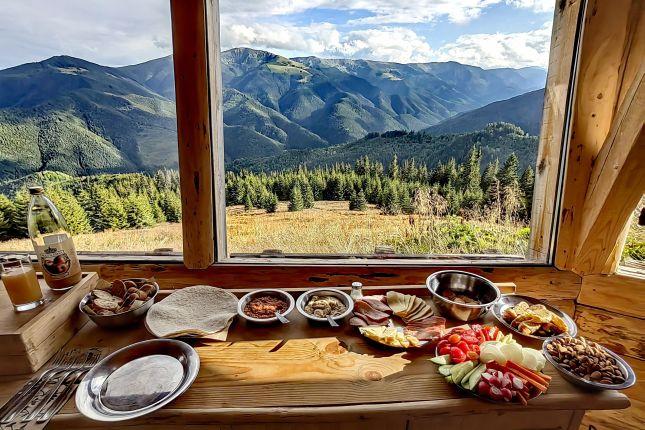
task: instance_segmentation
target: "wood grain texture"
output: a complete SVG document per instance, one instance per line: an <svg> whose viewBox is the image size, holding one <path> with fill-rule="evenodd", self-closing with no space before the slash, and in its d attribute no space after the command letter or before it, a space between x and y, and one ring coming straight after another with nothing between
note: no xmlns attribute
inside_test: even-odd
<svg viewBox="0 0 645 430"><path fill-rule="evenodd" d="M437 416L429 418L411 420L408 430L424 430L438 428L455 430L478 429L531 430L567 430L571 428L577 430L580 421L575 422L575 427L571 427L572 423L577 417L576 412L570 411L552 411L548 414L540 413L533 411L505 411L493 416L489 414L473 414L454 417Z"/></svg>
<svg viewBox="0 0 645 430"><path fill-rule="evenodd" d="M225 288L243 288L276 287L312 288L326 286L349 286L354 281L361 281L365 286L386 285L423 285L428 275L437 271L447 269L465 270L485 277L494 282L513 282L517 287L517 292L544 299L561 300L573 300L579 295L581 279L578 275L569 271L563 271L550 267L532 267L528 266L512 267L416 267L394 266L389 267L347 266L283 266L218 264L202 270L189 270L181 264L103 264L99 265L84 265L85 270L97 270L102 278L110 280L126 277L150 277L154 276L162 289L175 289L198 284L207 284Z"/></svg>
<svg viewBox="0 0 645 430"><path fill-rule="evenodd" d="M71 289L63 293L55 293L47 287L42 275L38 275L44 297L48 301L45 305L30 311L17 313L13 311L12 305L5 291L0 291L0 343L2 347L0 351L0 375L20 374L29 373L37 370L70 339L83 326L87 319L77 311L78 304L82 297L96 285L99 276L95 273L84 273L82 280Z"/></svg>
<svg viewBox="0 0 645 430"><path fill-rule="evenodd" d="M565 135L565 122L567 118L567 105L570 89L573 63L576 45L576 32L582 1L577 0L558 2L554 16L546 87L536 168L534 194L531 219L531 231L529 243L529 258L544 260L550 253L553 226L561 158L561 153Z"/></svg>
<svg viewBox="0 0 645 430"><path fill-rule="evenodd" d="M640 318L636 318L622 315L603 310L582 305L576 306L575 320L579 329L579 334L600 343L618 354L640 359L645 359L645 337L643 333L644 320Z"/></svg>
<svg viewBox="0 0 645 430"><path fill-rule="evenodd" d="M588 275L583 277L580 293L576 303L602 309L624 315L639 318L645 318L645 276L633 274L628 276L619 274L612 275Z"/></svg>
<svg viewBox="0 0 645 430"><path fill-rule="evenodd" d="M215 236L213 218L213 158L211 142L211 115L209 95L209 77L207 48L205 0L171 0L172 29L178 139L178 155L182 212L183 257L187 267L196 268L207 267L215 261Z"/></svg>
<svg viewBox="0 0 645 430"><path fill-rule="evenodd" d="M584 208L587 190L596 158L611 129L622 95L633 82L625 80L632 76L633 66L625 67L626 60L642 58L631 48L638 48L643 45L631 43L637 26L634 26L634 8L638 9L642 3L638 0L591 0L587 6L576 85L576 92L567 159L567 168L565 176L555 259L556 266L563 269L575 269L577 248L580 241L581 224L585 215ZM624 223L619 226L622 231Z"/></svg>
<svg viewBox="0 0 645 430"><path fill-rule="evenodd" d="M595 159L586 193L580 225L579 236L575 256L575 269L578 274L595 273L614 273L623 248L627 224L635 208L645 192L645 173L642 168L645 164L645 131L644 127L645 103L645 62L644 62L614 118L608 135L598 155Z"/></svg>

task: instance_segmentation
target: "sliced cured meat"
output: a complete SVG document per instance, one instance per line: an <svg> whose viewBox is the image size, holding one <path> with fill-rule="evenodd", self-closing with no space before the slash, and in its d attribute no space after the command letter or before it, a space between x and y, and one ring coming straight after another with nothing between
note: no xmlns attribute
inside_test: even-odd
<svg viewBox="0 0 645 430"><path fill-rule="evenodd" d="M379 297L385 297L383 296L363 296L360 300L365 302L371 306L374 309L389 315L392 314L392 309L380 300Z"/></svg>
<svg viewBox="0 0 645 430"><path fill-rule="evenodd" d="M379 326L385 326L389 324L389 319L387 318L383 320L375 320L371 318L371 317L365 314L359 313L361 312L356 312L355 311L354 316L362 319L368 323L368 325Z"/></svg>
<svg viewBox="0 0 645 430"><path fill-rule="evenodd" d="M368 303L362 300L355 300L354 307L355 313L359 313L368 317L372 320L380 322L388 319L389 317L387 313L378 310L374 308Z"/></svg>
<svg viewBox="0 0 645 430"><path fill-rule="evenodd" d="M354 315L353 317L349 319L349 324L353 326L359 327L363 327L368 325L368 323L359 316Z"/></svg>
<svg viewBox="0 0 645 430"><path fill-rule="evenodd" d="M438 316L432 316L427 318L421 319L410 323L405 327L412 328L419 328L436 327L440 327L445 330L446 319L442 317Z"/></svg>
<svg viewBox="0 0 645 430"><path fill-rule="evenodd" d="M444 334L446 319L438 316L434 316L413 322L407 325L406 329L416 332L416 336L421 340L433 341L439 338Z"/></svg>

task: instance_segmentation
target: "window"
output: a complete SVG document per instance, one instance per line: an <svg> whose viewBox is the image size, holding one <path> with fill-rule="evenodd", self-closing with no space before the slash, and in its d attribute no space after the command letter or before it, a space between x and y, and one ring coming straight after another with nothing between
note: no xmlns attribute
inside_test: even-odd
<svg viewBox="0 0 645 430"><path fill-rule="evenodd" d="M523 260L528 253L536 165L555 2L502 2L491 4L455 1L448 5L426 1L301 3L285 2L238 2L222 0L220 4L226 204L226 239L230 256L351 256L426 257L475 255Z"/></svg>
<svg viewBox="0 0 645 430"><path fill-rule="evenodd" d="M128 1L124 0L87 2L71 0L35 0L5 3L0 21L0 124L0 251L32 250L26 231L27 185L41 184L64 215L75 236L76 247L81 251L107 252L111 251L150 252L161 247L180 252L182 245L176 129L170 11L169 2L164 0Z"/></svg>
<svg viewBox="0 0 645 430"><path fill-rule="evenodd" d="M636 270L641 272L645 271L645 195L639 203L629 220L629 225L626 239L622 254L620 268L624 270Z"/></svg>

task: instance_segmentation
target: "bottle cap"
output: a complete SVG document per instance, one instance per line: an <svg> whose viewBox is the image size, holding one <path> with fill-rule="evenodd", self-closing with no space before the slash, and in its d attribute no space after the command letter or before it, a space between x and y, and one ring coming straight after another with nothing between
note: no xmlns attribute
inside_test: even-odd
<svg viewBox="0 0 645 430"><path fill-rule="evenodd" d="M360 282L352 282L352 287L361 287L364 285Z"/></svg>
<svg viewBox="0 0 645 430"><path fill-rule="evenodd" d="M44 192L44 190L42 186L31 186L33 187L29 187L29 193L32 195L36 195L43 194Z"/></svg>

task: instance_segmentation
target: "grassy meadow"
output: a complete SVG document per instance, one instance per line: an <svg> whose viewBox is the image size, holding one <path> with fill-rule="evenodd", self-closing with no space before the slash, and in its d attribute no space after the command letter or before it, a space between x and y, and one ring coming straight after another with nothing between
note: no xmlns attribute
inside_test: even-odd
<svg viewBox="0 0 645 430"><path fill-rule="evenodd" d="M482 220L464 220L457 216L439 218L423 215L386 215L372 204L366 211L349 211L347 201L316 201L313 208L292 212L288 211L287 202L279 202L276 213L267 213L263 208L246 211L242 205L228 206L227 211L228 247L230 253L259 253L265 250L278 249L291 254L373 254L377 247L392 247L397 253L410 254L422 254L479 253L524 255L528 242L528 228L513 223L499 224ZM182 250L181 223L162 223L148 228L107 231L75 235L75 241L78 251L151 251L157 248L172 248L176 251ZM29 239L14 239L0 243L1 250L14 251L32 250Z"/></svg>

